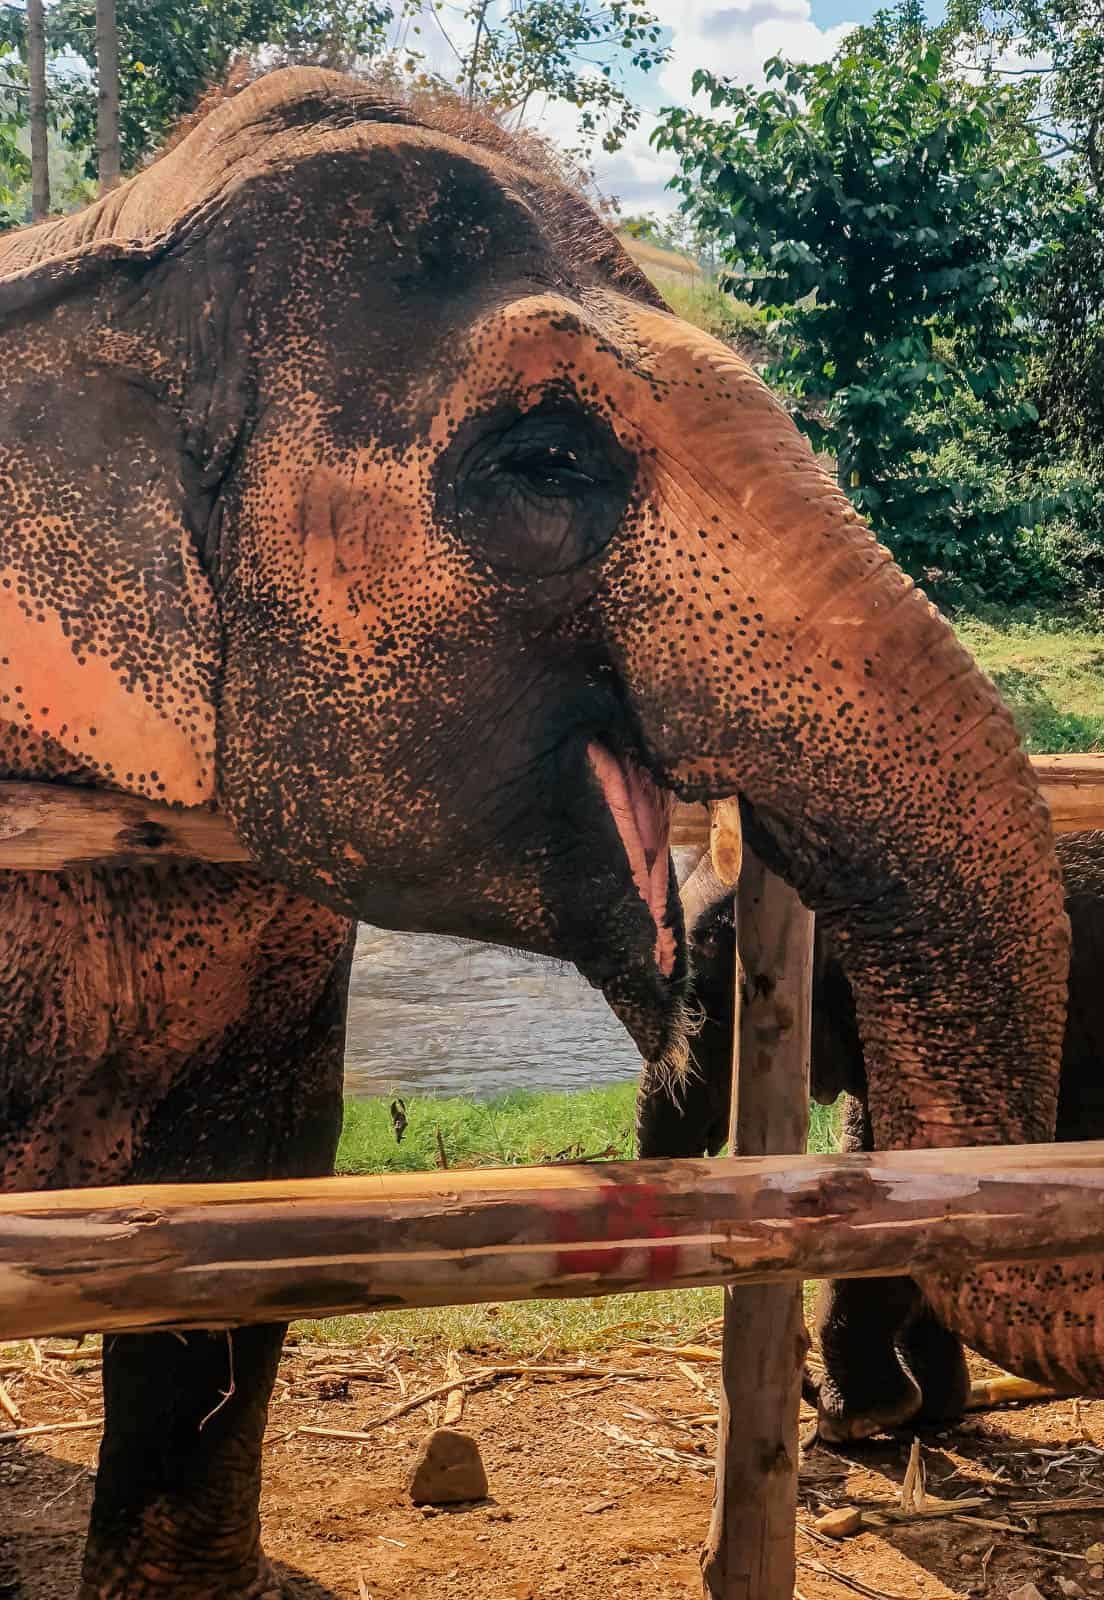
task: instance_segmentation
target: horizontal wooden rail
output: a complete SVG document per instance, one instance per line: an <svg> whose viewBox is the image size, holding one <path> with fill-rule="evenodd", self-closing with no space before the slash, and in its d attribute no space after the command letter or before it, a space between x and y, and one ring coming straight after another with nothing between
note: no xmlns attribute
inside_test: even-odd
<svg viewBox="0 0 1104 1600"><path fill-rule="evenodd" d="M226 817L205 809L174 808L112 792L78 787L0 781L0 870L62 870L105 859L188 857L227 863L247 862L251 858ZM1104 826L1104 756L1040 756L1033 759L1058 833ZM671 843L681 846L706 846L710 837L710 815L706 806L681 804L675 808Z"/></svg>
<svg viewBox="0 0 1104 1600"><path fill-rule="evenodd" d="M1053 828L1056 833L1077 832L1104 827L1104 754L1090 755L1039 755L1031 758L1045 799L1050 807ZM707 806L680 804L675 809L671 843L676 846L703 846L709 841L709 812Z"/></svg>
<svg viewBox="0 0 1104 1600"><path fill-rule="evenodd" d="M0 1338L163 1327L212 1326L377 1309L549 1297L567 1298L655 1288L959 1270L982 1263L1104 1252L1104 1146L1095 1144L564 1166L249 1184L134 1187L0 1196Z"/></svg>
<svg viewBox="0 0 1104 1600"><path fill-rule="evenodd" d="M175 808L123 794L80 787L0 781L0 869L31 870L62 870L109 858L144 857L183 857L221 862L245 862L251 858L224 816L201 808Z"/></svg>

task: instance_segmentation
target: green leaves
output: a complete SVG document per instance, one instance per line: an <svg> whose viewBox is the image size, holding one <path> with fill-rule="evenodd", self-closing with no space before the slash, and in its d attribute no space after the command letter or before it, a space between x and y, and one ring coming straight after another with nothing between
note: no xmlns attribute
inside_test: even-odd
<svg viewBox="0 0 1104 1600"><path fill-rule="evenodd" d="M336 66L381 52L394 14L386 0L238 0L206 0L199 6L188 0L118 0L120 63L120 119L124 170L135 166L156 148L177 120L192 109L202 92L223 78L233 59L265 49L271 58L315 59ZM47 46L54 57L66 51L81 58L89 69L87 77L72 75L57 84L66 139L72 148L88 151L95 145L95 12L90 0L57 0L47 11Z"/></svg>
<svg viewBox="0 0 1104 1600"><path fill-rule="evenodd" d="M669 52L654 14L626 0L529 0L519 6L493 0L470 0L463 11L473 43L458 55L460 84L469 96L478 96L522 117L535 96L561 100L579 109L584 148L571 154L584 157L598 138L606 151L616 151L639 121L639 112L623 86L625 65L648 73L667 59ZM419 10L419 0L406 0L410 13Z"/></svg>
<svg viewBox="0 0 1104 1600"><path fill-rule="evenodd" d="M11 30L5 23L4 8L0 12L0 232L25 221L23 197L30 175L30 162L18 138L27 122L27 70L9 41Z"/></svg>
<svg viewBox="0 0 1104 1600"><path fill-rule="evenodd" d="M909 4L850 35L831 62L811 64L771 61L762 91L700 70L693 81L711 108L665 111L653 142L677 155L683 212L717 235L728 280L754 304L786 307L781 322L782 355L769 375L795 400L797 419L818 448L834 454L841 483L900 557L919 575L941 560L969 566L968 550L1007 540L1018 526L1020 496L985 497L959 480L962 437L981 428L1014 431L1032 427L1039 415L1024 389L1031 349L1030 298L1048 259L1049 230L1038 223L1066 189L1024 118L1022 93L993 81L967 82Z"/></svg>

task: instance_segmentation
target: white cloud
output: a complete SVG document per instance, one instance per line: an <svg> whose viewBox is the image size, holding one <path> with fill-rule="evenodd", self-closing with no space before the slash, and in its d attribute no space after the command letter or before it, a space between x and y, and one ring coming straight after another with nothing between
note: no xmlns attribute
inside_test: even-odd
<svg viewBox="0 0 1104 1600"><path fill-rule="evenodd" d="M601 151L593 161L597 183L602 193L617 199L624 213L651 211L664 215L676 210L679 197L665 188L669 180L678 171L678 163L670 153L657 151L648 142L655 123L654 115L647 114L619 152L611 156Z"/></svg>
<svg viewBox="0 0 1104 1600"><path fill-rule="evenodd" d="M813 22L809 0L651 0L651 7L662 24L672 29L671 58L655 77L652 105L692 104L691 83L695 71L703 66L718 74L760 86L765 83L765 62L775 55L806 62L827 60L855 25L847 22L825 29ZM665 189L678 166L672 157L649 146L649 136L655 125L654 111L648 110L622 150L612 156L596 150L593 162L600 190L620 200L624 212L655 211L663 215L676 208L677 197ZM540 125L554 137L568 144L576 142L577 116L569 106L550 106Z"/></svg>
<svg viewBox="0 0 1104 1600"><path fill-rule="evenodd" d="M830 57L854 24L846 22L824 30L812 20L810 0L747 0L743 3L718 3L714 0L694 0L682 7L677 0L659 0L658 11L674 13L662 18L673 30L672 57L659 76L659 86L671 102L685 104L690 102L692 76L702 66L718 74L759 85L765 82L764 65L771 56L779 54L796 61L821 61Z"/></svg>
<svg viewBox="0 0 1104 1600"><path fill-rule="evenodd" d="M658 107L673 104L690 105L692 75L700 66L742 82L763 85L765 62L776 53L797 61L827 60L854 25L848 22L823 30L812 19L810 0L650 0L649 8L672 34L670 61L654 75L633 85L642 87L650 102L637 128L620 151L611 156L597 147L591 156L599 188L604 194L617 198L626 212L650 210L665 214L675 209L677 199L665 188L677 165L670 155L655 151L649 143ZM526 120L566 148L578 148L583 142L576 110L562 102L531 106ZM431 65L451 77L456 71L456 56L427 6L417 21L421 34L404 39L425 53ZM454 4L444 7L443 20L455 47L461 50L471 43L470 26L461 7ZM857 0L858 10L867 11L865 0Z"/></svg>

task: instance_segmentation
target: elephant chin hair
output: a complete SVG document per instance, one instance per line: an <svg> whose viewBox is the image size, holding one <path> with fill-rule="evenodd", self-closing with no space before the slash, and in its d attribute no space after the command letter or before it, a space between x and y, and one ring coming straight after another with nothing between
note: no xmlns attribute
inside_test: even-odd
<svg viewBox="0 0 1104 1600"><path fill-rule="evenodd" d="M657 1090L680 1105L686 1086L700 1070L691 1055L691 1042L702 1029L706 1020L706 1012L699 1002L691 997L676 1001L669 1020L669 1042L658 1059L648 1062L647 1067L648 1080Z"/></svg>

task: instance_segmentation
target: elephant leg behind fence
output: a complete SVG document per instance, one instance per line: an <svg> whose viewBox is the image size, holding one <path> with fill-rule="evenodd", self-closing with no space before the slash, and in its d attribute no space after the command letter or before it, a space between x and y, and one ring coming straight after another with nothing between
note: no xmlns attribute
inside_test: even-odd
<svg viewBox="0 0 1104 1600"><path fill-rule="evenodd" d="M277 1600L283 1592L261 1551L259 1517L262 1439L286 1325L274 1324L214 1332L164 1333L108 1338L104 1352L105 1429L83 1572L81 1600ZM340 1126L345 1006L351 947L340 957L304 1031L280 1049L255 1036L236 1059L224 1059L204 1082L182 1085L163 1103L150 1126L144 1163L134 1180L252 1179L325 1175L331 1170Z"/></svg>
<svg viewBox="0 0 1104 1600"><path fill-rule="evenodd" d="M809 1398L817 1404L820 1436L828 1442L858 1439L908 1420L940 1420L961 1414L970 1389L962 1342L934 1316L913 1280L906 1278L825 1281L818 1290L815 1323L825 1372ZM865 1095L844 1096L841 1147L846 1151L872 1151L874 1144Z"/></svg>

